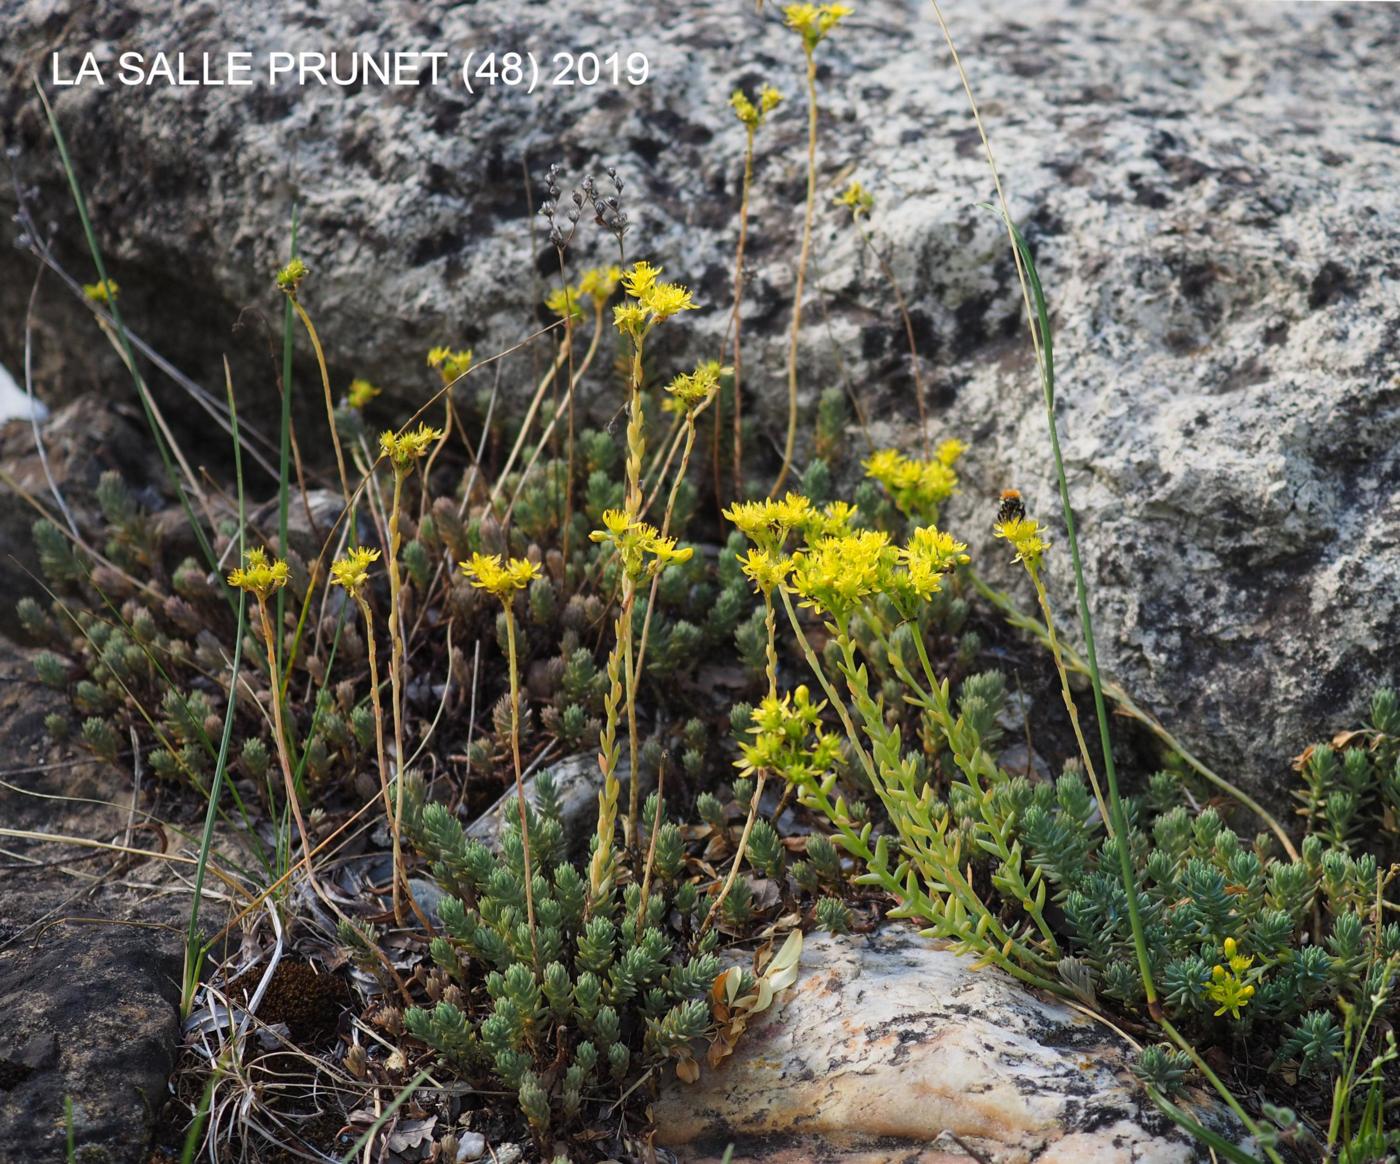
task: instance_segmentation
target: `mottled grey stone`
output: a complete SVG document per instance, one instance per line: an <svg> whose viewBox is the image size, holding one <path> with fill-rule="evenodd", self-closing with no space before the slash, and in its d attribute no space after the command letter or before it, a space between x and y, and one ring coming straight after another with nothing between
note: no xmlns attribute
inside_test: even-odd
<svg viewBox="0 0 1400 1164"><path fill-rule="evenodd" d="M744 1034L734 1055L690 1085L668 1078L654 1107L659 1141L689 1164L718 1160L727 1145L734 1144L734 1160L788 1163L820 1159L855 1164L895 1159L934 1164L971 1158L994 1164L1187 1164L1210 1156L1157 1111L1128 1070L1131 1052L1125 1041L1087 1014L1029 990L997 971L973 969L973 961L893 926L868 937L809 936L802 957L803 973L791 991ZM1242 1142L1217 1105L1197 1095L1193 1114Z"/></svg>

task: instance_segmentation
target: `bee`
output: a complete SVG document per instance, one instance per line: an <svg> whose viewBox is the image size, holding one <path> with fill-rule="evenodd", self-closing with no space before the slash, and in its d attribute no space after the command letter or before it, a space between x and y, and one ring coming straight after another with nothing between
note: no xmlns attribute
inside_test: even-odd
<svg viewBox="0 0 1400 1164"><path fill-rule="evenodd" d="M997 523L1002 524L1012 521L1025 520L1025 509L1020 492L1014 489L1006 489L1001 492L997 514Z"/></svg>

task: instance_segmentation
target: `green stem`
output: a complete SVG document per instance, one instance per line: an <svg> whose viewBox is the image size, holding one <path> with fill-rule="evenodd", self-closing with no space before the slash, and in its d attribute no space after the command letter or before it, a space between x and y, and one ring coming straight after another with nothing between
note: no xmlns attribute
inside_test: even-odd
<svg viewBox="0 0 1400 1164"><path fill-rule="evenodd" d="M533 892L533 866L529 835L527 805L523 785L523 769L520 748L520 696L515 619L510 594L503 599L507 635L511 714L511 746L524 867L524 890L534 966L538 975L542 970L538 950Z"/></svg>
<svg viewBox="0 0 1400 1164"><path fill-rule="evenodd" d="M168 479L180 502L190 527L203 556L212 571L219 572L219 563L180 480L168 446L161 433L148 391L139 373L133 349L115 295L111 295L107 305L113 321L125 362L132 375L137 394ZM44 109L67 178L87 244L103 288L111 288L103 257L65 141L47 96L36 80L36 90ZM233 601L231 594L228 599L232 607Z"/></svg>
<svg viewBox="0 0 1400 1164"><path fill-rule="evenodd" d="M391 647L390 677L392 711L396 751L395 756L396 783L394 812L391 824L394 871L392 893L395 918L398 924L404 924L403 899L407 879L403 864L401 833L404 798L404 748L401 673L404 652L400 604L401 581L398 560L401 538L399 520L402 486L406 474L395 466L392 506L389 516L389 543L387 561L390 590L389 628Z"/></svg>
<svg viewBox="0 0 1400 1164"><path fill-rule="evenodd" d="M289 504L290 498L293 371L293 334L294 314L289 298L284 305L280 428L279 441L278 537L279 555L285 557L289 546ZM298 212L294 201L291 212L289 259L297 258ZM285 594L278 590L276 616L279 628L285 625ZM284 670L283 646L279 637L276 660L279 672Z"/></svg>
<svg viewBox="0 0 1400 1164"><path fill-rule="evenodd" d="M734 291L734 304L731 319L733 335L733 387L732 448L733 496L737 499L743 496L742 465L742 408L741 385L742 367L741 344L741 308L744 286L743 264L747 245L750 201L754 163L755 127L748 126L739 215L739 236L736 249ZM716 492L719 492L719 413L717 409L715 450L716 468Z"/></svg>
<svg viewBox="0 0 1400 1164"><path fill-rule="evenodd" d="M788 421L781 469L769 493L769 497L776 497L786 482L790 473L794 454L798 416L798 347L806 273L810 255L816 193L816 158L818 127L818 113L815 58L812 46L806 45L806 79L808 109L807 190L802 239L795 284L793 312L787 363L788 385Z"/></svg>
<svg viewBox="0 0 1400 1164"><path fill-rule="evenodd" d="M1080 723L1078 710L1070 690L1068 676L1048 599L1048 595L1038 570L1030 562L1024 562L1025 567L1034 587L1040 607L1044 617L1049 648L1059 677L1062 697L1089 781L1101 814L1104 818L1107 835L1110 839L1117 834L1109 818L1109 813Z"/></svg>
<svg viewBox="0 0 1400 1164"><path fill-rule="evenodd" d="M1166 746L1204 779L1248 808L1269 828L1291 860L1298 861L1300 856L1290 837L1276 818L1245 792L1209 768L1154 716L1137 705L1122 686L1107 677L1104 681L1104 691L1123 713L1143 724L1163 741ZM1019 610L1009 595L991 586L974 571L969 571L968 575L976 591L999 609L1010 625L1031 634L1048 646L1048 638L1045 626ZM1088 676L1088 666L1069 644L1061 642L1060 647L1067 666L1076 673Z"/></svg>

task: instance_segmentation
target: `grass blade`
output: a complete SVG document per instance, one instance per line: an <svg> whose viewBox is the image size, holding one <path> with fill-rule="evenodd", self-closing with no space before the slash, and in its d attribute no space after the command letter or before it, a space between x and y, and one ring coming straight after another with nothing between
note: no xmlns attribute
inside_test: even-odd
<svg viewBox="0 0 1400 1164"><path fill-rule="evenodd" d="M204 880L223 781L227 769L237 705L238 676L241 665L243 643L246 631L246 592L240 591L238 601L238 615L233 658L231 665L228 702L207 808L194 881L186 948L186 959L181 1002L181 1016L187 1017L191 1008L206 949L199 943L198 918ZM240 561L244 550L246 513L240 439L235 399L228 364L225 360L226 392L232 431L238 506L238 544Z"/></svg>
<svg viewBox="0 0 1400 1164"><path fill-rule="evenodd" d="M154 415L147 389L138 372L135 355L128 337L115 294L108 305L124 357L132 376L137 394L168 479L180 502L200 549L211 571L218 572L218 561L180 480L169 449ZM44 109L69 185L90 253L102 285L110 286L105 265L88 212L84 196L53 109L37 78L35 88Z"/></svg>

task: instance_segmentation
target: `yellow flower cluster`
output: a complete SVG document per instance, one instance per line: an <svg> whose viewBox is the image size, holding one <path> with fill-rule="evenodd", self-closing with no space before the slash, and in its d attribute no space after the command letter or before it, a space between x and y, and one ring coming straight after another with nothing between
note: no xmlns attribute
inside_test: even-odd
<svg viewBox="0 0 1400 1164"><path fill-rule="evenodd" d="M767 116L782 100L780 92L771 85L764 84L758 92L756 99L751 99L740 90L735 90L731 97L730 102L738 118L751 132L761 125Z"/></svg>
<svg viewBox="0 0 1400 1164"><path fill-rule="evenodd" d="M1241 1009L1249 1003L1256 991L1255 986L1242 977L1254 962L1254 957L1241 955L1235 938L1226 938L1222 944L1227 965L1217 964L1213 967L1210 983L1205 987L1208 998L1219 1005L1214 1014L1219 1017L1228 1011L1237 1021L1241 1016Z"/></svg>
<svg viewBox="0 0 1400 1164"><path fill-rule="evenodd" d="M931 526L916 529L905 547L894 546L884 532L865 530L821 539L793 557L792 589L802 597L804 606L823 612L843 624L868 598L881 593L891 600L903 618L913 617L919 605L941 590L943 577L970 560L964 544Z"/></svg>
<svg viewBox="0 0 1400 1164"><path fill-rule="evenodd" d="M721 513L760 549L779 552L792 532L799 532L808 540L847 534L857 510L846 502L835 502L819 509L805 496L789 492L784 498L737 502Z"/></svg>
<svg viewBox="0 0 1400 1164"><path fill-rule="evenodd" d="M783 10L786 25L802 35L805 50L810 52L847 16L853 13L853 8L840 4L796 3L787 5Z"/></svg>
<svg viewBox="0 0 1400 1164"><path fill-rule="evenodd" d="M485 590L503 602L509 602L515 592L526 588L542 572L540 566L525 559L508 558L503 562L500 555L485 555L475 552L469 561L460 562L458 566L474 587Z"/></svg>
<svg viewBox="0 0 1400 1164"><path fill-rule="evenodd" d="M261 600L287 584L289 574L288 562L278 559L270 562L265 549L258 548L245 551L243 566L232 571L227 580L230 586L250 592Z"/></svg>
<svg viewBox="0 0 1400 1164"><path fill-rule="evenodd" d="M350 550L346 556L337 560L331 565L330 580L332 584L342 586L353 596L358 597L361 590L367 582L369 566L380 557L380 550L363 547L358 547Z"/></svg>
<svg viewBox="0 0 1400 1164"><path fill-rule="evenodd" d="M596 308L601 308L615 292L623 276L621 268L615 265L591 268L584 272L578 284L568 287L557 288L545 299L546 307L554 314L564 319L570 313L575 319L582 315L582 302L591 299Z"/></svg>
<svg viewBox="0 0 1400 1164"><path fill-rule="evenodd" d="M610 509L603 513L603 529L592 531L589 538L596 543L608 542L615 546L627 575L635 581L645 576L653 577L668 565L688 561L693 555L692 548L678 548L674 538L662 537L655 527L630 515L624 510Z"/></svg>
<svg viewBox="0 0 1400 1164"><path fill-rule="evenodd" d="M905 569L905 576L914 595L924 600L941 589L941 578L959 566L971 562L964 543L959 542L950 534L929 525L914 530L906 547L899 550L899 558Z"/></svg>
<svg viewBox="0 0 1400 1164"><path fill-rule="evenodd" d="M808 689L804 684L788 695L766 697L753 713L749 733L755 737L753 743L740 743L742 759L735 762L744 777L762 770L777 774L794 783L805 784L819 781L840 758L840 739L823 731L820 719L825 703L812 703Z"/></svg>
<svg viewBox="0 0 1400 1164"><path fill-rule="evenodd" d="M885 532L850 528L857 509L841 501L820 509L800 494L789 493L782 499L738 502L722 512L755 546L738 559L745 576L765 595L786 586L803 598L803 604L843 621L875 593L889 596L904 617L912 616L915 606L941 589L943 577L970 560L964 543L930 525L914 529L905 547L894 546ZM806 544L789 555L785 551L786 540L795 532L803 534Z"/></svg>
<svg viewBox="0 0 1400 1164"><path fill-rule="evenodd" d="M793 558L765 549L752 548L738 558L742 571L758 590L765 594L771 594L774 590L783 586L793 567Z"/></svg>
<svg viewBox="0 0 1400 1164"><path fill-rule="evenodd" d="M443 383L450 384L466 373L472 365L473 353L472 349L453 350L445 346L438 346L430 350L427 356L427 365L438 371Z"/></svg>
<svg viewBox="0 0 1400 1164"><path fill-rule="evenodd" d="M310 272L303 260L299 258L294 258L279 271L276 277L276 283L279 289L290 294L295 294L300 284Z"/></svg>
<svg viewBox="0 0 1400 1164"><path fill-rule="evenodd" d="M618 330L639 343L653 326L683 311L698 309L688 289L679 284L658 282L661 269L645 261L639 261L629 271L622 275L621 281L628 296L635 301L614 307L614 323Z"/></svg>
<svg viewBox="0 0 1400 1164"><path fill-rule="evenodd" d="M380 438L381 454L390 459L396 470L405 471L411 468L414 462L426 455L432 445L444 436L443 430L421 423L416 431L406 431L397 434L391 430L384 431Z"/></svg>
<svg viewBox="0 0 1400 1164"><path fill-rule="evenodd" d="M118 285L114 280L108 279L91 284L84 284L82 289L85 297L90 301L107 305L111 305L117 298L119 291Z"/></svg>
<svg viewBox="0 0 1400 1164"><path fill-rule="evenodd" d="M874 197L863 186L858 180L852 180L846 190L834 200L837 205L841 205L850 209L854 218L858 218L864 214L868 215L874 204Z"/></svg>
<svg viewBox="0 0 1400 1164"><path fill-rule="evenodd" d="M1012 562L1023 562L1031 573L1038 571L1043 554L1052 544L1041 536L1039 523L1033 518L1014 518L994 524L994 536L1007 540L1017 552Z"/></svg>
<svg viewBox="0 0 1400 1164"><path fill-rule="evenodd" d="M719 388L720 377L727 369L722 368L718 361L707 361L702 363L692 372L678 375L664 388L671 398L667 403L679 411L689 413L693 412L709 401Z"/></svg>
<svg viewBox="0 0 1400 1164"><path fill-rule="evenodd" d="M381 390L366 379L356 378L350 383L348 395L348 402L351 408L362 411L372 400L380 395Z"/></svg>
<svg viewBox="0 0 1400 1164"><path fill-rule="evenodd" d="M901 512L918 521L935 522L941 505L955 492L959 477L953 467L968 447L960 440L950 439L940 443L931 460L920 460L908 457L894 449L887 449L876 452L863 464L868 476L883 485Z"/></svg>
<svg viewBox="0 0 1400 1164"><path fill-rule="evenodd" d="M892 559L894 552L884 531L861 530L843 536L823 537L794 557L792 587L803 599L803 605L829 614L843 624L866 599L884 590L892 575Z"/></svg>

